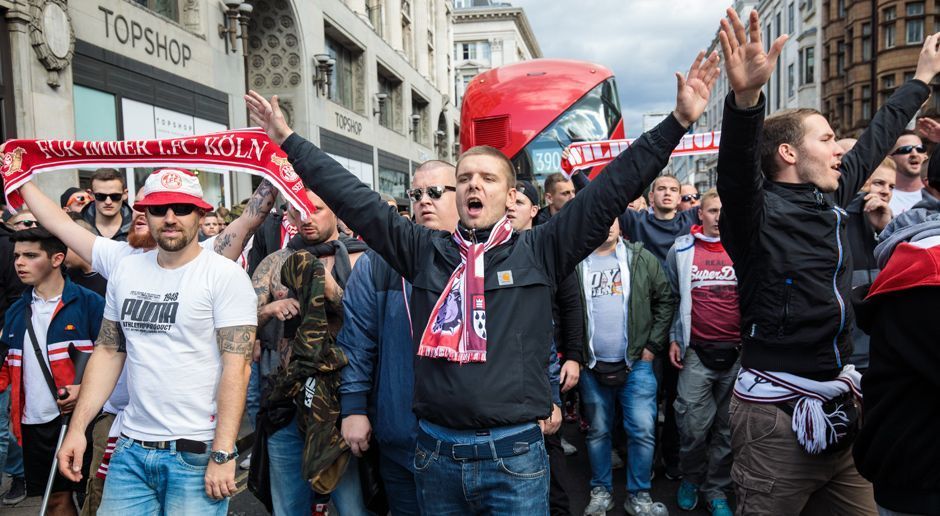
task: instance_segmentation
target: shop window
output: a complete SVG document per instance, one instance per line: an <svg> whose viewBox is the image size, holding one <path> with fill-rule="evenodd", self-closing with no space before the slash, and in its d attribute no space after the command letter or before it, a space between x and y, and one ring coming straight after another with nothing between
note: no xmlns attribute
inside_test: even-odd
<svg viewBox="0 0 940 516"><path fill-rule="evenodd" d="M176 22L180 22L179 13L179 4L178 0L131 0L135 3L162 16L170 19Z"/></svg>
<svg viewBox="0 0 940 516"><path fill-rule="evenodd" d="M116 100L114 95L79 85L73 85L73 96L75 116L75 134L77 140L90 141L107 141L118 140L118 134Z"/></svg>

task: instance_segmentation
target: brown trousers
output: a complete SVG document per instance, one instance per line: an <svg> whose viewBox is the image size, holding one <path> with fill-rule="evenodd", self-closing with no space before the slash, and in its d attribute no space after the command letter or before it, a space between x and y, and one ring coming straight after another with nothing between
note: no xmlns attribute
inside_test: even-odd
<svg viewBox="0 0 940 516"><path fill-rule="evenodd" d="M105 480L98 478L96 474L99 466L104 456L109 431L116 416L104 411L95 421L93 425L93 449L86 489L86 497L82 509L81 516L95 516L101 502Z"/></svg>
<svg viewBox="0 0 940 516"><path fill-rule="evenodd" d="M791 427L791 417L774 405L747 402L733 397L730 404L732 443L734 462L731 473L737 497L737 515L768 515L781 516L816 515L849 516L878 514L871 484L861 476L855 468L851 448L832 455L811 456L800 446Z"/></svg>

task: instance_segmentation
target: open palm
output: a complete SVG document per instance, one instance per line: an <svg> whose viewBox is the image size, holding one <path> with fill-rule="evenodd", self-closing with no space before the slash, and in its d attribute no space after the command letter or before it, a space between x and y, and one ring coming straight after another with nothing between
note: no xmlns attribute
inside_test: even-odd
<svg viewBox="0 0 940 516"><path fill-rule="evenodd" d="M734 9L730 8L727 10L728 18L721 21L719 36L724 56L725 68L730 85L736 96L751 99L756 103L760 90L770 78L787 37L783 35L777 38L771 46L769 51L765 52L761 37L760 20L756 10L750 13L748 29L746 29Z"/></svg>
<svg viewBox="0 0 940 516"><path fill-rule="evenodd" d="M702 114L707 107L711 91L720 73L718 52L713 51L705 60L705 51L700 51L685 77L676 72L677 84L677 93L676 116L679 121L687 127L694 123Z"/></svg>

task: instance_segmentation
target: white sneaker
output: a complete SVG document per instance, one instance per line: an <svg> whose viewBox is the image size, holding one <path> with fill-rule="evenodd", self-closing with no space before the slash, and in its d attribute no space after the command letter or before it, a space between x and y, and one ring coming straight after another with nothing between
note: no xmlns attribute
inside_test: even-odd
<svg viewBox="0 0 940 516"><path fill-rule="evenodd" d="M249 470L250 468L251 456L250 452L239 464L239 468L243 470Z"/></svg>
<svg viewBox="0 0 940 516"><path fill-rule="evenodd" d="M573 455L577 453L577 448L569 442L563 437L561 439L561 445L563 449L564 455L569 456Z"/></svg>
<svg viewBox="0 0 940 516"><path fill-rule="evenodd" d="M583 512L584 516L603 516L614 507L614 502L611 494L604 487L595 487L591 490L589 503Z"/></svg>
<svg viewBox="0 0 940 516"><path fill-rule="evenodd" d="M624 508L627 514L634 516L668 516L668 510L664 504L657 502L653 502L648 491L641 491L634 494L629 494L625 503Z"/></svg>
<svg viewBox="0 0 940 516"><path fill-rule="evenodd" d="M624 468L625 464L623 460L619 455L616 450L612 450L611 455L611 469L615 470Z"/></svg>

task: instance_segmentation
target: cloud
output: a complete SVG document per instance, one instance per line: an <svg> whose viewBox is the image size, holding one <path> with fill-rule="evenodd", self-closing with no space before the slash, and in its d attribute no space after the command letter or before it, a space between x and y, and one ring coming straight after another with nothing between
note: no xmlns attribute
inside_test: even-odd
<svg viewBox="0 0 940 516"><path fill-rule="evenodd" d="M615 73L628 136L638 136L642 131L642 114L646 112L668 112L675 106L675 71L685 73L699 50L707 49L716 33L719 21L732 0L575 0L512 0L512 5L524 8L535 33L544 57L578 59L597 63L612 69Z"/></svg>

